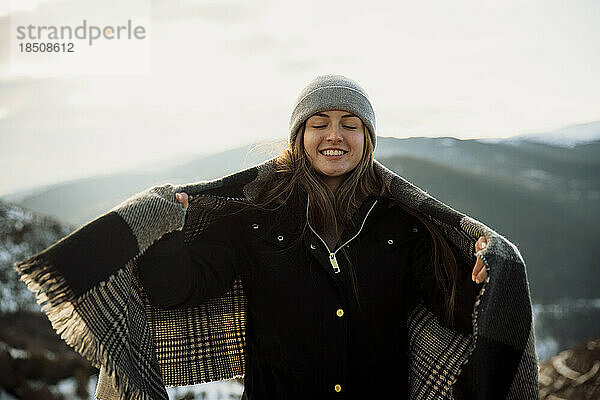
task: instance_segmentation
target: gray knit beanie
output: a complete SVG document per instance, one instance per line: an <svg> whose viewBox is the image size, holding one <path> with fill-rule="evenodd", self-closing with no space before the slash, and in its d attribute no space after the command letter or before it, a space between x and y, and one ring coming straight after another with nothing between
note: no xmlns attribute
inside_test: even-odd
<svg viewBox="0 0 600 400"><path fill-rule="evenodd" d="M329 110L342 110L350 112L361 118L362 121L368 128L374 147L376 143L375 124L375 116L373 108L366 92L357 82L341 75L323 75L317 77L306 86L300 93L294 107L290 120L290 143L294 143L300 126L312 115L319 112Z"/></svg>

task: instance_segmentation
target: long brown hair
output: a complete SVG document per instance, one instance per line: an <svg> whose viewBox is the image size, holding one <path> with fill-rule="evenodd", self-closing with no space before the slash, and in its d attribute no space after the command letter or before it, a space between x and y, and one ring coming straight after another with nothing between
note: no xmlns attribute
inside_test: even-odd
<svg viewBox="0 0 600 400"><path fill-rule="evenodd" d="M352 216L365 198L372 194L392 198L383 178L373 167L373 157L374 145L365 125L363 124L364 141L363 152L360 162L334 192L328 186L312 166L304 148L303 140L306 121L300 127L295 140L275 159L276 173L272 175L272 180L265 185L265 189L252 205L261 208L269 208L277 203L281 204L290 198L299 185L308 193L310 204L310 225L319 232L332 228L337 238L341 228L352 227ZM399 202L395 202L407 212L420 220L429 230L432 252L431 263L433 264L434 277L426 276L425 280L435 278L435 284L442 294L443 298L436 299L446 325L453 328L459 267L452 251L439 229L426 215ZM360 305L355 269L343 248L342 252L349 264L349 269L353 290L359 309Z"/></svg>

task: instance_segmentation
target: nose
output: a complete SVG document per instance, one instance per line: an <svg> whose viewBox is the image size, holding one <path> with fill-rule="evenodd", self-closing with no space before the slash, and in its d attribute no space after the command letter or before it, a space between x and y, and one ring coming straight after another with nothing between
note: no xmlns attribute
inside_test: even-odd
<svg viewBox="0 0 600 400"><path fill-rule="evenodd" d="M336 124L331 124L331 128L328 130L326 140L327 138L327 141L335 142L339 142L343 140L343 137L340 129L338 125Z"/></svg>

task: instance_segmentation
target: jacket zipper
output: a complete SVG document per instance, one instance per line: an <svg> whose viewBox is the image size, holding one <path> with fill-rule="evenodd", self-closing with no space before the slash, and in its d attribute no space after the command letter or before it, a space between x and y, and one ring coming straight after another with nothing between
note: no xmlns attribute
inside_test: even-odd
<svg viewBox="0 0 600 400"><path fill-rule="evenodd" d="M352 237L332 252L331 251L326 243L316 231L311 227L309 219L309 202L307 202L307 221L308 225L311 230L322 242L329 253L329 259L335 274L339 273L340 269L336 258L336 254L339 250L345 246L358 236L362 230L367 219L370 213L375 206L379 200L375 200L375 201L368 211L357 233Z"/></svg>

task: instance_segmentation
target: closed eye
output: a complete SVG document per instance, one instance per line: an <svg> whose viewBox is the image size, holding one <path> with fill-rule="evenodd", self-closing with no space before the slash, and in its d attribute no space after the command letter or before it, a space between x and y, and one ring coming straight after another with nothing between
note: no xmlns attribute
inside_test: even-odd
<svg viewBox="0 0 600 400"><path fill-rule="evenodd" d="M352 130L356 130L357 128L358 127L354 126L343 125L342 127L346 129ZM312 127L316 129L320 129L325 128L328 126L326 125L313 125Z"/></svg>

